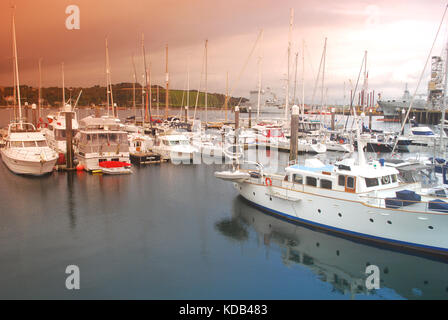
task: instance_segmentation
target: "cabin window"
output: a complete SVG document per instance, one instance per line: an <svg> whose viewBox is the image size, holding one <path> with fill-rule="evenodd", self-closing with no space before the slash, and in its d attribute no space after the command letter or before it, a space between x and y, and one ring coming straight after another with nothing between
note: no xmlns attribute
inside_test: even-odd
<svg viewBox="0 0 448 320"><path fill-rule="evenodd" d="M391 176L384 176L382 177L381 178L381 182L383 185L388 184L389 184L391 180L390 177Z"/></svg>
<svg viewBox="0 0 448 320"><path fill-rule="evenodd" d="M98 136L98 143L102 145L108 143L108 137L107 133L99 133Z"/></svg>
<svg viewBox="0 0 448 320"><path fill-rule="evenodd" d="M343 175L339 175L338 178L338 185L341 186L345 187L345 177L347 176Z"/></svg>
<svg viewBox="0 0 448 320"><path fill-rule="evenodd" d="M24 141L23 144L24 142L24 147L36 147L36 145L35 141Z"/></svg>
<svg viewBox="0 0 448 320"><path fill-rule="evenodd" d="M170 144L169 141L163 140L163 144L167 146L171 145Z"/></svg>
<svg viewBox="0 0 448 320"><path fill-rule="evenodd" d="M320 187L323 188L328 189L332 189L332 181L324 179L321 179L320 182Z"/></svg>
<svg viewBox="0 0 448 320"><path fill-rule="evenodd" d="M378 178L365 178L366 184L367 187L371 187L378 186L379 184Z"/></svg>
<svg viewBox="0 0 448 320"><path fill-rule="evenodd" d="M113 133L109 133L109 142L114 143L116 143L118 139L117 134Z"/></svg>
<svg viewBox="0 0 448 320"><path fill-rule="evenodd" d="M392 179L392 183L398 182L397 181L398 179L396 174L392 175L391 174Z"/></svg>
<svg viewBox="0 0 448 320"><path fill-rule="evenodd" d="M35 141L37 142L37 146L40 147L45 147L47 146L47 142L45 140L41 140L39 141Z"/></svg>
<svg viewBox="0 0 448 320"><path fill-rule="evenodd" d="M348 176L347 179L346 187L349 189L354 189L355 187L355 181L354 177Z"/></svg>
<svg viewBox="0 0 448 320"><path fill-rule="evenodd" d="M306 185L312 186L316 187L317 185L317 179L314 177L306 177Z"/></svg>
<svg viewBox="0 0 448 320"><path fill-rule="evenodd" d="M303 184L303 176L298 174L293 174L293 182L297 184Z"/></svg>

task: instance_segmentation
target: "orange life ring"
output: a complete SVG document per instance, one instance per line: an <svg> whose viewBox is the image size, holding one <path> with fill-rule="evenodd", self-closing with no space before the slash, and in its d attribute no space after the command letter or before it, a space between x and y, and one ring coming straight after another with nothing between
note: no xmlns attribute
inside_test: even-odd
<svg viewBox="0 0 448 320"><path fill-rule="evenodd" d="M272 179L268 177L265 179L265 184L268 186L272 186Z"/></svg>

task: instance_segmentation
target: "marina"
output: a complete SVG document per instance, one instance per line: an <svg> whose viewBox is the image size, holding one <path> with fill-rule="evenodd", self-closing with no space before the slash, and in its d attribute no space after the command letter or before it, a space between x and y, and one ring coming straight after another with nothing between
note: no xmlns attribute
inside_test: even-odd
<svg viewBox="0 0 448 320"><path fill-rule="evenodd" d="M14 4L10 10L10 33L5 37L13 46L8 68L0 64L0 80L7 82L0 94L0 299L294 300L305 299L397 300L448 299L448 149L448 122L446 114L448 83L448 35L439 35L446 25L447 5L431 47L424 47L404 77L397 79L380 71L378 52L369 47L342 61L341 44L333 44L327 35L317 46L315 39L297 41L294 29L299 19L294 8L286 9L281 37L271 35L274 29L260 29L250 44L246 37L238 52L228 51L232 75L221 70L226 52L207 37L186 49L177 43L162 44L153 33L146 35L142 32L124 46L111 31L103 39L84 34L96 46L75 48L83 53L72 59L95 57L89 66L67 68L67 63L52 61L48 73L56 77L42 86L42 58L38 59L38 87L22 84L30 80L30 48L25 44L24 15ZM394 95L404 79L413 79L402 96ZM275 48L285 47L284 58L271 48L275 38ZM315 71L309 52L321 60ZM91 68L93 74L74 79ZM80 87L67 87L67 82L80 83ZM201 310L198 306L191 306L192 315ZM349 85L341 78L350 73ZM285 65L279 72L278 60Z"/></svg>

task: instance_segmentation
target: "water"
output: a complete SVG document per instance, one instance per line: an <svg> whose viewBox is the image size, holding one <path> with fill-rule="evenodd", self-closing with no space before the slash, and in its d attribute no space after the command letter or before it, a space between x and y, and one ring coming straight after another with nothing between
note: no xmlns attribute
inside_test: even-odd
<svg viewBox="0 0 448 320"><path fill-rule="evenodd" d="M448 264L443 262L374 246L296 225L271 216L254 208L241 198L231 184L217 179L213 175L214 171L222 169L222 165L177 165L165 164L133 168L135 174L123 176L92 175L85 172L63 173L56 172L43 178L33 178L14 175L4 165L0 166L0 299L28 298L51 299L269 299L448 299ZM67 265L77 265L80 269L81 289L69 291L65 287ZM366 267L372 263L380 268L380 290L366 290ZM281 154L281 162L286 162L287 154Z"/></svg>

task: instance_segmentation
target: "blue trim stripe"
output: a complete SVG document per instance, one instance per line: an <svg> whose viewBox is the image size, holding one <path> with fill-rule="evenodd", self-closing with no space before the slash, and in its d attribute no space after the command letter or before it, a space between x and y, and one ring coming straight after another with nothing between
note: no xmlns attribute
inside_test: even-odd
<svg viewBox="0 0 448 320"><path fill-rule="evenodd" d="M273 209L268 208L254 202L246 198L244 198L257 207L261 209L278 215L290 220L294 220L322 228L338 232L339 233L344 233L350 235L377 240L380 240L384 242L388 242L392 243L415 247L420 247L420 248L440 251L444 253L448 253L448 248L436 247L414 243L402 241L380 237L370 235L356 232L344 229L338 228L304 219L292 216Z"/></svg>

